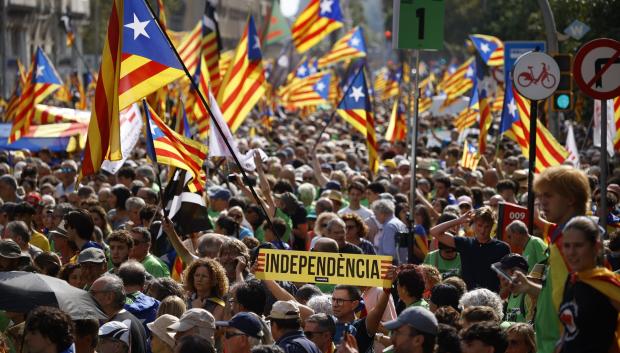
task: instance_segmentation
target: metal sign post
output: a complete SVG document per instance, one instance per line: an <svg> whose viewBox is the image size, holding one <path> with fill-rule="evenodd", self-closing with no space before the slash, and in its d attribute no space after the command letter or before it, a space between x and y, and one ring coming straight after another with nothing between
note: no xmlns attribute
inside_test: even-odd
<svg viewBox="0 0 620 353"><path fill-rule="evenodd" d="M600 99L602 104L601 121L600 176L601 206L604 213L600 218L599 223L605 230L607 225L607 199L606 195L608 160L607 149L607 137L608 121L607 112L608 100L620 96L620 42L605 37L588 42L579 50L575 56L573 68L573 76L580 89L587 95L595 99Z"/></svg>
<svg viewBox="0 0 620 353"><path fill-rule="evenodd" d="M528 231L533 235L534 223L534 207L535 197L533 189L534 172L536 165L536 149L538 106L539 100L543 100L552 95L558 87L559 83L560 72L559 67L554 59L546 54L538 52L529 52L519 57L515 63L512 73L513 84L519 93L531 101L530 108L529 145L528 188L528 208L529 214Z"/></svg>
<svg viewBox="0 0 620 353"><path fill-rule="evenodd" d="M409 220L410 234L413 234L417 183L416 179L417 167L416 159L417 155L417 146L419 123L419 73L420 49L443 49L445 1L441 0L393 0L393 46L397 49L413 49L414 63L410 66L415 68L415 74L413 92L409 92L409 103L413 94L413 121L409 120L408 138L411 142L411 169L409 211ZM413 245L409 247L410 251L409 262L412 262ZM411 244L415 244L414 238L407 239ZM403 75L411 75L413 72L403 72ZM407 112L411 114L411 103Z"/></svg>
<svg viewBox="0 0 620 353"><path fill-rule="evenodd" d="M413 120L410 125L412 126L413 130L411 145L411 161L410 196L410 204L409 217L413 221L413 217L416 200L417 178L416 180L417 166L416 160L417 156L417 144L419 128L419 65L420 53L418 49L414 49L414 58L415 66L414 66L416 71L414 80L413 99L414 107L413 116Z"/></svg>

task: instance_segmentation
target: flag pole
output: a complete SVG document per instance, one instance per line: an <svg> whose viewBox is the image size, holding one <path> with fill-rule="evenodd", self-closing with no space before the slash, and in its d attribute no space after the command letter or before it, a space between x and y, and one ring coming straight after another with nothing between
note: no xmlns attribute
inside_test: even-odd
<svg viewBox="0 0 620 353"><path fill-rule="evenodd" d="M162 31L162 33L166 39L170 48L180 63L187 77L190 81L191 86L198 96L205 107L211 119L221 136L225 136L222 128L217 120L213 118L214 115L204 96L200 91L197 85L182 59L173 44L166 31ZM223 138L225 144L236 164L239 168L243 178L243 180L249 180L248 176L228 140ZM266 219L269 228L273 229L273 225L271 219L257 193L253 186L249 185L248 186L251 192L266 217ZM147 7L153 19L161 30L162 27L159 18L155 14L153 9L149 1L143 0ZM277 236L276 232L273 233Z"/></svg>
<svg viewBox="0 0 620 353"><path fill-rule="evenodd" d="M159 195L160 201L157 206L163 211L165 218L165 205L163 205L164 194L163 193L163 187L160 176L161 171L157 162L157 159L151 162L154 164L156 171L156 176L157 182L159 186ZM146 124L145 128L150 130L150 114L148 111L148 106L145 98L142 99L142 104L146 117ZM151 220L151 224L153 222L159 210L158 208L153 216ZM156 151L153 152L156 154ZM148 134L147 137L148 139Z"/></svg>
<svg viewBox="0 0 620 353"><path fill-rule="evenodd" d="M538 100L531 100L530 107L530 118L529 155L528 180L528 209L529 217L528 228L529 234L533 234L534 224L534 205L535 197L533 189L533 184L536 161L536 143L537 127L538 105Z"/></svg>
<svg viewBox="0 0 620 353"><path fill-rule="evenodd" d="M410 199L409 220L411 225L413 224L414 216L413 218L416 199L416 194L417 182L416 178L417 168L416 160L417 154L417 145L419 125L419 68L420 54L419 49L415 49L414 52L416 74L414 79L413 98L413 120L410 124L413 133L411 143L411 153L410 157L411 159L410 163L411 167L410 190ZM409 95L409 104L411 107L411 95Z"/></svg>
<svg viewBox="0 0 620 353"><path fill-rule="evenodd" d="M607 191L607 171L608 165L607 160L608 154L607 150L608 136L607 137L608 123L607 113L608 102L607 98L606 99L601 100L601 118L600 122L601 128L600 163L600 199L601 197L600 207L603 211L603 215L600 216L599 223L605 232L607 228L607 199L606 195Z"/></svg>

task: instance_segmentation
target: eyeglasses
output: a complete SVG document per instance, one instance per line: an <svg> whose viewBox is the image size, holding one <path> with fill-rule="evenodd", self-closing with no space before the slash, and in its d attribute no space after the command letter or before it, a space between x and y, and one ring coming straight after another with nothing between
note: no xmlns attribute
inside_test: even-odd
<svg viewBox="0 0 620 353"><path fill-rule="evenodd" d="M346 302L350 302L355 301L350 299L336 298L332 297L331 299L332 303L336 304L337 305L342 305Z"/></svg>
<svg viewBox="0 0 620 353"><path fill-rule="evenodd" d="M309 339L311 339L315 336L313 335L319 335L328 331L315 331L317 332L309 331L304 331L304 335Z"/></svg>
<svg viewBox="0 0 620 353"><path fill-rule="evenodd" d="M224 336L227 339L229 339L236 336L247 336L247 335L243 333L227 332L226 332Z"/></svg>

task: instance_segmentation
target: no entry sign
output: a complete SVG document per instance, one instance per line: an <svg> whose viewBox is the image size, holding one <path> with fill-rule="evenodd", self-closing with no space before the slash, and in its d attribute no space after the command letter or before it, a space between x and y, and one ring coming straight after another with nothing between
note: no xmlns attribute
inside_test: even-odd
<svg viewBox="0 0 620 353"><path fill-rule="evenodd" d="M576 83L583 92L592 98L604 100L620 96L620 42L612 39L602 38L587 42L577 53L574 60L573 71L573 75Z"/></svg>

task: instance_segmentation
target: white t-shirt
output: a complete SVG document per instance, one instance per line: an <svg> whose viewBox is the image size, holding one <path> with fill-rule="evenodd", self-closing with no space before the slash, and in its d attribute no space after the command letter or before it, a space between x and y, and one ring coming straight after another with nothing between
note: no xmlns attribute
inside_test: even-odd
<svg viewBox="0 0 620 353"><path fill-rule="evenodd" d="M356 214L362 218L362 220L365 220L373 215L372 211L364 206L360 205L360 208L356 210L351 209L350 207L344 208L338 211L338 215L343 215L348 213L352 213Z"/></svg>

